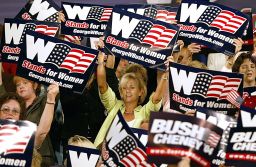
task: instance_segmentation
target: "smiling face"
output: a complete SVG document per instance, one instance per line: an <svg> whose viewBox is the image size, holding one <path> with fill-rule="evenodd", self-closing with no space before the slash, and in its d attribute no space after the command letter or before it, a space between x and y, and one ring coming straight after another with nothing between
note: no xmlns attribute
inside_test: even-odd
<svg viewBox="0 0 256 167"><path fill-rule="evenodd" d="M7 101L1 106L0 115L0 119L10 119L19 120L21 111L21 108L19 102L13 99L11 99Z"/></svg>
<svg viewBox="0 0 256 167"><path fill-rule="evenodd" d="M126 83L121 86L121 91L122 97L124 101L125 102L129 103L134 102L138 102L141 95L142 94L137 81L132 79L128 79Z"/></svg>
<svg viewBox="0 0 256 167"><path fill-rule="evenodd" d="M121 94L122 100L126 103L137 103L137 105L143 103L144 100L146 95L146 87L144 82L141 78L137 78L137 76L133 73L125 73L127 74L123 75L120 81L119 86L120 96Z"/></svg>
<svg viewBox="0 0 256 167"><path fill-rule="evenodd" d="M255 79L256 75L255 64L249 59L244 59L244 60L239 69L239 73L244 74L244 87L253 86L255 86Z"/></svg>

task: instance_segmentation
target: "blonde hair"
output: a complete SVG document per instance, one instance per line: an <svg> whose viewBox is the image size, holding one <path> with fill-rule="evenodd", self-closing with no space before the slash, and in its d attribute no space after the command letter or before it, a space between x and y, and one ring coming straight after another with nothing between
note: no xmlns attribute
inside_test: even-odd
<svg viewBox="0 0 256 167"><path fill-rule="evenodd" d="M142 78L145 83L147 83L148 80L147 73L146 67L145 69L142 65L138 64L129 64L124 72L123 76L125 73L135 73L136 76L137 74L137 76Z"/></svg>
<svg viewBox="0 0 256 167"><path fill-rule="evenodd" d="M188 66L202 69L208 69L208 67L204 64L203 63L196 60L193 61L188 64Z"/></svg>
<svg viewBox="0 0 256 167"><path fill-rule="evenodd" d="M68 140L68 145L71 145L81 147L96 149L96 148L92 142L85 137L77 135L76 135L72 137Z"/></svg>
<svg viewBox="0 0 256 167"><path fill-rule="evenodd" d="M138 105L139 103L139 105L143 103L147 94L147 89L146 84L143 79L135 75L137 74L134 73L127 73L123 75L119 83L119 90L121 98L123 98L122 87L127 84L128 79L129 80L133 80L137 82L140 90L142 90L142 94L139 98Z"/></svg>
<svg viewBox="0 0 256 167"><path fill-rule="evenodd" d="M37 149L34 148L33 150L33 154L31 166L34 167L41 167L42 156L40 154L37 150Z"/></svg>

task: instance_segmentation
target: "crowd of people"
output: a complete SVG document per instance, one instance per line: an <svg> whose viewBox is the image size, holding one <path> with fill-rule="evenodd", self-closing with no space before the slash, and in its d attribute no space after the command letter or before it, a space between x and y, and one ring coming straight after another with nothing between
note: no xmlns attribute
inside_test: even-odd
<svg viewBox="0 0 256 167"><path fill-rule="evenodd" d="M5 62L1 63L0 74L0 119L27 120L37 124L37 130L35 136L33 159L32 166L38 166L47 167L59 164L66 165L66 149L67 145L99 149L110 125L116 114L120 110L125 120L130 127L137 128L148 129L148 125L150 112L159 112L160 110L172 112L169 101L169 74L167 69L165 72L146 68L141 65L130 62L124 59L120 59L112 55L106 55L101 49L105 47L102 38L94 45L99 49L99 53L96 67L88 82L84 91L82 94L77 94L67 89L61 88L56 84L52 84L47 87L37 83L15 75L14 67L10 64ZM240 38L233 41L236 46L236 54L232 56L228 56L220 53L205 53L206 48L201 45L194 43L185 44L180 40L176 41L179 49L169 56L165 63L168 70L169 62L179 63L184 65L198 68L239 73L243 74L243 87L255 87L256 71L255 67L256 63L256 39L254 42L254 50L250 52L241 51L243 42ZM190 160L185 157L176 165L169 166L188 167ZM193 115L194 111L187 111L186 115ZM206 61L199 58L203 52ZM84 45L78 39L74 43ZM0 31L4 30L2 25Z"/></svg>

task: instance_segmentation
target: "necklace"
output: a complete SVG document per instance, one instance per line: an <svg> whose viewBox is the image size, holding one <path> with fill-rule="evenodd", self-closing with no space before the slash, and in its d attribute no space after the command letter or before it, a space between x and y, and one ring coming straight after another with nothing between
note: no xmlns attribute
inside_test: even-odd
<svg viewBox="0 0 256 167"><path fill-rule="evenodd" d="M133 114L135 112L129 112L125 111L124 114Z"/></svg>

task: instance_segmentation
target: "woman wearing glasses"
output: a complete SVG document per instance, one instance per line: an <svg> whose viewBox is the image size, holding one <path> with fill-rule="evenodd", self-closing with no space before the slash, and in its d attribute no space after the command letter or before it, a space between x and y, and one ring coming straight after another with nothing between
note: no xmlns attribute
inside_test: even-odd
<svg viewBox="0 0 256 167"><path fill-rule="evenodd" d="M21 119L30 121L38 125L38 126L35 138L35 143L34 147L39 151L42 156L42 166L48 167L55 164L55 157L53 149L50 138L48 134L50 130L54 114L55 101L56 97L59 92L59 88L57 84L52 84L47 88L47 92L39 96L37 92L38 84L21 77L14 77L14 81L16 88L16 93L21 97L17 98L16 95L8 94L10 93L5 94L6 92L2 83L2 77L0 71L0 92L1 102L0 107L1 110L0 115L0 119L10 119L19 120ZM17 100L21 98L24 101Z"/></svg>

